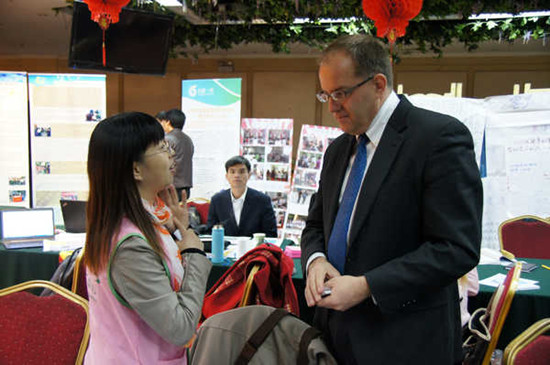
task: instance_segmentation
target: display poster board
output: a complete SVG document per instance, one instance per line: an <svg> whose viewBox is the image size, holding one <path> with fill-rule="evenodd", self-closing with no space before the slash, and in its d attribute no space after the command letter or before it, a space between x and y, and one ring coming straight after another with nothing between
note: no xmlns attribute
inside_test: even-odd
<svg viewBox="0 0 550 365"><path fill-rule="evenodd" d="M293 141L293 119L242 119L241 126L241 154L251 162L251 177L248 186L266 193L271 198L277 222L278 231L281 236L286 214L291 175L291 161Z"/></svg>
<svg viewBox="0 0 550 365"><path fill-rule="evenodd" d="M484 188L483 237L483 246L499 249L498 226L505 220L523 215L534 215L544 218L550 217L550 92L490 97L483 100L488 113L486 139L487 178L482 179Z"/></svg>
<svg viewBox="0 0 550 365"><path fill-rule="evenodd" d="M301 232L305 226L305 222L308 212L309 205L312 195L317 191L324 154L328 146L336 138L342 134L342 130L337 128L303 124L302 127L298 147L298 149L288 205L288 212L284 227L284 237L299 243L301 238Z"/></svg>
<svg viewBox="0 0 550 365"><path fill-rule="evenodd" d="M225 162L231 157L239 154L241 103L241 78L232 78L230 79L208 79L182 80L182 109L186 116L186 122L183 131L191 137L195 150L193 160L193 187L191 191L191 197L202 197L210 199L214 194L226 186L225 173Z"/></svg>
<svg viewBox="0 0 550 365"><path fill-rule="evenodd" d="M30 114L29 127L31 146L31 159L33 206L38 207L48 206L54 207L56 214L56 224L61 222L59 202L60 198L87 200L88 194L88 182L86 165L89 139L94 128L106 115L106 75L62 74L28 74Z"/></svg>
<svg viewBox="0 0 550 365"><path fill-rule="evenodd" d="M29 172L28 119L27 74L23 72L6 72L0 71L0 187L0 205L30 207L30 185Z"/></svg>

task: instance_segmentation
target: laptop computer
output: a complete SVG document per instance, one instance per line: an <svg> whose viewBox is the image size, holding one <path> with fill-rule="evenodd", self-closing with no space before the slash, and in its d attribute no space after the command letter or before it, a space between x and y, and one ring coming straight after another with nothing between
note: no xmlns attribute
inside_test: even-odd
<svg viewBox="0 0 550 365"><path fill-rule="evenodd" d="M65 231L71 233L86 233L86 201L78 200L60 200L60 204L65 228Z"/></svg>
<svg viewBox="0 0 550 365"><path fill-rule="evenodd" d="M54 239L55 234L54 215L53 208L35 208L33 209L8 209L0 210L0 242L8 249L42 247L44 239Z"/></svg>

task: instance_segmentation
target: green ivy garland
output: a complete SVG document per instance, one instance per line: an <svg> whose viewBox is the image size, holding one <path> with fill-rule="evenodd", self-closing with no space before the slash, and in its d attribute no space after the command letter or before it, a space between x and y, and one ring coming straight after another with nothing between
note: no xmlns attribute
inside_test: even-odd
<svg viewBox="0 0 550 365"><path fill-rule="evenodd" d="M173 56L181 55L190 56L188 49L196 45L205 53L217 49L229 49L238 44L255 43L266 43L271 45L273 52L289 53L291 43L301 43L314 48L320 48L340 35L361 33L376 34L373 21L364 16L360 0L187 0L187 6L196 14L212 24L206 25L194 25L181 16L175 16L175 27L173 41ZM420 14L409 23L406 35L397 41L397 49L403 46L413 46L422 52L432 52L439 56L443 55L444 47L456 40L463 43L467 50L475 50L480 42L491 40L509 42L522 38L526 41L533 39L544 39L550 35L550 16L497 19L486 19L468 20L469 15L484 13L515 13L540 9L550 9L550 0L425 0ZM158 12L170 13L155 2L133 0L130 5ZM320 18L355 18L350 22L320 23ZM312 20L299 24L293 24L296 18ZM253 24L253 20L262 19L265 24ZM70 7L73 0L66 0Z"/></svg>

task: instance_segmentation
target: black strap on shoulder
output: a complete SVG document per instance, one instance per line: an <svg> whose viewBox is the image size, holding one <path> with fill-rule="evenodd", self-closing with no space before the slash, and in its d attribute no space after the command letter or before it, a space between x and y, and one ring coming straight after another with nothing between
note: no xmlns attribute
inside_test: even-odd
<svg viewBox="0 0 550 365"><path fill-rule="evenodd" d="M301 337L299 348L299 352L297 360L297 365L307 364L309 363L307 350L311 341L315 338L321 335L320 331L313 327L308 327L304 332Z"/></svg>
<svg viewBox="0 0 550 365"><path fill-rule="evenodd" d="M248 363L254 355L258 349L265 340L271 331L283 317L290 313L281 308L277 308L269 315L254 333L253 333L245 344L239 356L236 360L234 365L243 365Z"/></svg>

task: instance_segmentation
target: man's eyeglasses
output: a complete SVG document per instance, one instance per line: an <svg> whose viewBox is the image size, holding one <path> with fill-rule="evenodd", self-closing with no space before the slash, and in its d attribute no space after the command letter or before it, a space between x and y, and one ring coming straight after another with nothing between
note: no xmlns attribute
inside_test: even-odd
<svg viewBox="0 0 550 365"><path fill-rule="evenodd" d="M173 156L174 154L174 150L166 140L163 140L160 144L160 150L152 153L146 154L143 156L146 157L151 156L162 153L166 153L170 156Z"/></svg>
<svg viewBox="0 0 550 365"><path fill-rule="evenodd" d="M325 91L321 91L315 95L320 102L325 103L329 101L329 98L332 98L333 101L340 102L344 100L352 94L354 90L365 84L372 79L373 79L374 75L364 80L357 84L349 88L345 89L340 89L336 90L329 94Z"/></svg>

